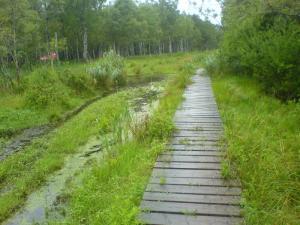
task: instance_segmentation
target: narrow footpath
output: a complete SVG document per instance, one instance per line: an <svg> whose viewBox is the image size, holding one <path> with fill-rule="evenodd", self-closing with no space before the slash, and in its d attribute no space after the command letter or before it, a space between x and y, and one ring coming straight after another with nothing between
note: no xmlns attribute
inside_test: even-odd
<svg viewBox="0 0 300 225"><path fill-rule="evenodd" d="M154 167L152 175L145 191L141 205L142 212L139 218L147 224L158 225L233 225L241 223L240 208L240 199L241 189L238 181L223 179L221 175L221 156L222 152L219 146L219 141L223 132L222 122L220 118L217 106L212 91L210 78L204 75L202 70L198 70L196 75L192 78L193 82L186 90L184 94L185 99L183 103L176 113L174 119L177 129L170 141L168 148L169 151L165 152L159 156Z"/></svg>

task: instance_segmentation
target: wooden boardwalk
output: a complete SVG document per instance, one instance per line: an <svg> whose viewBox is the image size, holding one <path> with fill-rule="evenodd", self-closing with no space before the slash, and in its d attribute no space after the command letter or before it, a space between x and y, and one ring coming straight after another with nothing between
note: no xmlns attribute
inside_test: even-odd
<svg viewBox="0 0 300 225"><path fill-rule="evenodd" d="M218 142L223 131L221 121L211 87L210 77L202 76L200 70L193 78L194 83L187 88L184 95L185 99L182 105L178 110L174 118L177 129L172 138L169 145L169 151L165 152L159 156L155 165L152 175L145 191L141 205L142 212L139 218L147 224L164 225L233 225L241 222L239 201L241 190L238 182L233 180L229 181L222 179L220 168L221 156L221 152L218 146Z"/></svg>

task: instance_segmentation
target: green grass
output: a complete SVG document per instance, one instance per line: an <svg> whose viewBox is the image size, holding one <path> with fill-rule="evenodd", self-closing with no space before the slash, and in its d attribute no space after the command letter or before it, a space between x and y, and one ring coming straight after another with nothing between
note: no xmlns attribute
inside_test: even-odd
<svg viewBox="0 0 300 225"><path fill-rule="evenodd" d="M226 139L228 147L226 155L226 159L223 168L223 173L228 177L239 177L242 183L243 189L243 201L244 213L246 224L253 225L295 225L300 223L300 183L299 179L300 175L300 104L292 102L285 104L271 97L266 96L258 87L257 83L248 78L227 75L229 76L219 76L213 77L213 87L225 126Z"/></svg>
<svg viewBox="0 0 300 225"><path fill-rule="evenodd" d="M67 211L70 212L66 220L61 224L90 224L88 225L104 224L129 225L140 224L137 218L139 211L139 205L154 164L158 154L163 151L166 141L174 130L174 127L172 119L178 105L182 99L182 94L186 84L189 82L188 75L184 75L176 76L172 82L168 84L166 92L153 116L144 122L144 126L141 126L139 132L135 132L135 136L133 140L115 147L113 153L108 156L101 165L97 164L93 165L92 170L85 171L83 175L84 179L82 187L76 187L70 195L70 203Z"/></svg>

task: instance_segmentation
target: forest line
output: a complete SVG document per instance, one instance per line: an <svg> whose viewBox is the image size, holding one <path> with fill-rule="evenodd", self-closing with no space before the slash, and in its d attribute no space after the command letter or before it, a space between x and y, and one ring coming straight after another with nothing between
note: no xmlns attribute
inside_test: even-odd
<svg viewBox="0 0 300 225"><path fill-rule="evenodd" d="M66 60L96 58L100 56L109 49L113 49L121 55L126 56L168 53L208 49L217 47L221 29L207 20L203 20L198 16L193 16L180 13L177 7L178 0L147 1L143 3L137 3L132 0L119 0L109 4L104 0L15 0L11 1L5 0L0 0L1 7L0 12L1 29L0 34L0 59L2 65L14 65L18 77L22 65L35 62L39 60L45 61L52 58Z"/></svg>

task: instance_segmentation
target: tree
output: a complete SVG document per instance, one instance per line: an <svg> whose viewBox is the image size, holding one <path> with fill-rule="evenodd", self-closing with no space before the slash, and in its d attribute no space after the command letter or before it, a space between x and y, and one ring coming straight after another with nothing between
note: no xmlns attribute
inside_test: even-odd
<svg viewBox="0 0 300 225"><path fill-rule="evenodd" d="M265 91L285 101L292 99L300 99L300 64L298 55L300 51L300 17L299 15L300 7L297 1L287 0L273 0L267 1L251 0L226 0L224 3L224 16L223 20L224 30L224 38L221 50L221 56L223 67L235 73L251 75L257 79L262 85Z"/></svg>
<svg viewBox="0 0 300 225"><path fill-rule="evenodd" d="M15 67L16 75L18 82L20 79L20 67L26 59L26 53L29 54L33 49L28 48L36 38L37 25L34 23L36 16L36 12L31 9L28 0L14 0L8 1L4 0L0 0L0 17L3 18L1 26L2 30L1 40L3 41L2 50L6 51L7 55L13 62Z"/></svg>

